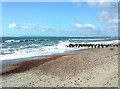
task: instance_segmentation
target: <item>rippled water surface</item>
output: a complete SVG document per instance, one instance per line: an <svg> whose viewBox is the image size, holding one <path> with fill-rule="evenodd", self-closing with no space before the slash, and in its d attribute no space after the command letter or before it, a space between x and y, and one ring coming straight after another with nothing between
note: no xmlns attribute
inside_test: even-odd
<svg viewBox="0 0 120 89"><path fill-rule="evenodd" d="M27 58L31 57L42 56L56 54L62 53L74 50L81 49L79 48L72 48L66 47L71 43L89 43L96 44L103 43L107 44L112 43L117 43L118 41L119 40L115 37L107 38L109 37L103 38L104 37L99 38L93 37L95 38L91 37L90 38L80 37L3 37L2 40L2 48L0 54L0 58L1 60L5 60L21 58Z"/></svg>

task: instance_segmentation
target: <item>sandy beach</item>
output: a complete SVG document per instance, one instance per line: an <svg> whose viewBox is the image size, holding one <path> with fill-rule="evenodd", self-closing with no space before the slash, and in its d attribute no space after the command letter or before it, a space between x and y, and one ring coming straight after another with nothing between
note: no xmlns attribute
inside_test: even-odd
<svg viewBox="0 0 120 89"><path fill-rule="evenodd" d="M79 52L64 54L60 55L56 55L50 56L46 58L42 59L40 59L25 61L15 64L13 64L4 68L3 67L2 76L2 87L118 87L118 56L120 53L118 53L118 48L116 47L112 48L102 48L96 49L82 50L77 51Z"/></svg>

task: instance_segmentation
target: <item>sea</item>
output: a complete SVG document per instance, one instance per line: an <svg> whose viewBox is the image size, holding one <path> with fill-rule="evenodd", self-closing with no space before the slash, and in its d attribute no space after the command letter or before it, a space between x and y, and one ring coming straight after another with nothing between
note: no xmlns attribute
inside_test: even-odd
<svg viewBox="0 0 120 89"><path fill-rule="evenodd" d="M71 44L77 44L75 43L84 44L107 44L118 43L118 38L116 37L2 37L2 43L1 41L2 46L0 52L0 58L2 61L6 61L5 60L9 63L8 59L9 60L26 60L42 58L50 55L62 54L63 53L72 52L76 50L83 49L87 49L85 48L72 48L68 47L70 43Z"/></svg>

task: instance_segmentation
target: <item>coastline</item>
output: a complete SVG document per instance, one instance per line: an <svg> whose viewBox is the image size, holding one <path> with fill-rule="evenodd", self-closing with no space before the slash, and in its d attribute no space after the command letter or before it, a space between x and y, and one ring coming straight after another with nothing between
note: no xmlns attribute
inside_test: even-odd
<svg viewBox="0 0 120 89"><path fill-rule="evenodd" d="M56 60L58 58L65 56L78 54L80 52L88 52L93 51L99 49L97 48L88 48L90 49L86 48L88 49L81 49L73 51L66 53L59 54L46 56L46 57L38 59L34 59L26 60L28 59L24 60L20 60L19 58L19 60L16 64L16 62L13 61L15 60L9 60L7 61L12 61L12 63L2 68L2 74L5 75L3 74L17 73L23 72L35 67L36 67L46 62L53 61L51 60Z"/></svg>
<svg viewBox="0 0 120 89"><path fill-rule="evenodd" d="M118 48L101 48L97 49L88 49L91 52L82 52L83 51L87 51L87 49L78 51L82 51L80 52L72 53L57 55L50 56L46 58L33 60L24 61L16 64L13 64L4 68L2 74L3 72L2 78L3 76L3 82L2 80L3 87L11 86L15 86L22 87L22 86L29 87L33 86L34 87L45 87L49 86L54 87L78 87L76 86L85 87L89 87L89 86L93 87L108 86L117 87L118 85L117 81L115 81L119 79L117 78L118 74L118 68L117 64L118 60ZM24 79L30 79L28 80L24 81L26 80ZM111 82L112 84L108 83ZM104 74L105 76L102 75Z"/></svg>

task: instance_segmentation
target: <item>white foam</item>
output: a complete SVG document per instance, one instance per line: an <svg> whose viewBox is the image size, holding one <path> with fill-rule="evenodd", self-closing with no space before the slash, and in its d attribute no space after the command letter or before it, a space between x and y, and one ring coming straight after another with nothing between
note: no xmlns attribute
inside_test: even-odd
<svg viewBox="0 0 120 89"><path fill-rule="evenodd" d="M120 41L118 40L112 40L114 41L109 41L97 42L88 42L91 44L111 44L120 43Z"/></svg>
<svg viewBox="0 0 120 89"><path fill-rule="evenodd" d="M95 42L91 42L85 43L87 42L75 43L71 43L74 44L113 44L120 43L120 40L115 40L111 41L101 41Z"/></svg>
<svg viewBox="0 0 120 89"><path fill-rule="evenodd" d="M55 54L62 53L66 51L75 50L76 49L77 51L77 48L70 48L66 47L71 43L68 41L66 41L62 42L64 41L59 41L59 43L53 46L48 46L37 48L32 48L22 49L16 50L13 54L1 55L0 54L0 59L3 60L16 59L21 58L25 58L37 56L41 56ZM4 50L4 53L6 51L7 53L7 50ZM24 46L19 47L21 48Z"/></svg>
<svg viewBox="0 0 120 89"><path fill-rule="evenodd" d="M70 40L74 40L72 41L77 40L94 40L92 41L97 40L106 40L104 39L68 39Z"/></svg>
<svg viewBox="0 0 120 89"><path fill-rule="evenodd" d="M16 42L20 42L20 40L6 40L5 42L7 43Z"/></svg>
<svg viewBox="0 0 120 89"><path fill-rule="evenodd" d="M18 49L15 50L14 48L13 51L14 49L14 53L13 54L1 55L0 54L0 59L3 60L16 59L21 58L25 58L39 56L51 55L54 54L63 53L67 51L69 51L81 49L86 49L84 48L71 48L67 47L70 43L72 44L77 44L75 43L71 43L71 42L67 41L59 41L59 43L55 45L51 46L47 46L41 47L40 44L35 45L37 44L32 45L32 46L36 45L38 47L36 48L24 48L24 46L22 46ZM116 40L112 40L114 41L105 41L99 42L101 41L97 42L92 42L86 43L84 42L78 44L112 44L120 42L120 41ZM9 51L5 49L1 49L3 50L3 53L9 53Z"/></svg>

